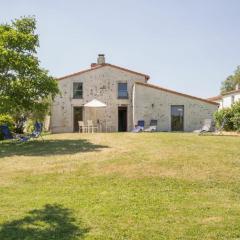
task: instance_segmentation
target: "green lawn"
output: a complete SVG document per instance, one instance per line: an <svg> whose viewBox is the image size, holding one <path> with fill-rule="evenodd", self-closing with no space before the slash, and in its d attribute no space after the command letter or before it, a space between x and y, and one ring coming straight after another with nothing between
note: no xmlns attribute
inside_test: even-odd
<svg viewBox="0 0 240 240"><path fill-rule="evenodd" d="M115 239L152 240L171 239L210 239L220 239L235 240L240 239L240 137L199 136L191 134L163 133L142 133L138 134L124 133L107 134L58 134L45 136L45 142L35 141L24 144L12 144L6 143L0 144L0 240L34 240Z"/></svg>

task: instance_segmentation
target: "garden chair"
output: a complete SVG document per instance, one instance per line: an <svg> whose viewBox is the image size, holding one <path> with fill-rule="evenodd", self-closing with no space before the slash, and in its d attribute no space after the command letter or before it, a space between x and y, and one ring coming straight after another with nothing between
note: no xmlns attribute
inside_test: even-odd
<svg viewBox="0 0 240 240"><path fill-rule="evenodd" d="M30 138L37 139L35 138L41 137L41 138L44 142L44 140L42 136L43 124L37 121L36 122L34 125L34 129L33 132L29 135L27 136Z"/></svg>
<svg viewBox="0 0 240 240"><path fill-rule="evenodd" d="M83 121L78 121L79 129L79 133L82 132L83 133L87 131L88 127L86 126L85 125Z"/></svg>
<svg viewBox="0 0 240 240"><path fill-rule="evenodd" d="M144 126L145 124L144 120L139 120L138 123L132 131L132 132L139 133L137 132L142 132L144 130Z"/></svg>
<svg viewBox="0 0 240 240"><path fill-rule="evenodd" d="M205 119L203 123L203 125L201 129L201 133L206 132L210 132L212 129L212 122L213 124L212 119Z"/></svg>
<svg viewBox="0 0 240 240"><path fill-rule="evenodd" d="M144 130L146 132L153 132L157 131L157 120L153 120L153 118L150 122L150 123L149 127Z"/></svg>
<svg viewBox="0 0 240 240"><path fill-rule="evenodd" d="M93 133L95 129L96 131L98 129L98 127L93 125L93 121L91 120L87 120L87 125L88 133L91 133L89 132Z"/></svg>
<svg viewBox="0 0 240 240"><path fill-rule="evenodd" d="M212 132L213 128L213 123L212 119L206 119L203 121L203 125L202 125L201 129L193 131L196 133L201 134Z"/></svg>
<svg viewBox="0 0 240 240"><path fill-rule="evenodd" d="M4 141L5 140L10 140L14 141L27 142L30 138L25 136L17 135L11 132L8 126L9 125L1 125L0 128L1 133L2 133Z"/></svg>

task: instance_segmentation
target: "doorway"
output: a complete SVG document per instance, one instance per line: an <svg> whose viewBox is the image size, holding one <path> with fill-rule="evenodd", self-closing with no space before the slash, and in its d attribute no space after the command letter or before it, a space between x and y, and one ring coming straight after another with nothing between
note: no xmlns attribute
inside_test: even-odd
<svg viewBox="0 0 240 240"><path fill-rule="evenodd" d="M182 105L172 105L171 108L171 131L184 131L184 106Z"/></svg>
<svg viewBox="0 0 240 240"><path fill-rule="evenodd" d="M126 132L127 130L127 107L118 107L118 131L121 132Z"/></svg>
<svg viewBox="0 0 240 240"><path fill-rule="evenodd" d="M83 107L74 107L73 110L73 130L74 132L78 132L79 130L78 120L79 121L83 121Z"/></svg>

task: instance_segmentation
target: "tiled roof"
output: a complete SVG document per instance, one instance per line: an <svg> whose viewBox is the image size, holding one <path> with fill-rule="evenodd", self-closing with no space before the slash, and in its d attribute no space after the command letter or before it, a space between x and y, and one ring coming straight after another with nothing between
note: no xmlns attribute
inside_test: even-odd
<svg viewBox="0 0 240 240"><path fill-rule="evenodd" d="M234 90L224 93L221 95L216 96L208 98L207 100L212 101L214 101L222 99L222 97L228 95L238 93L240 93L240 89L236 90Z"/></svg>
<svg viewBox="0 0 240 240"><path fill-rule="evenodd" d="M221 95L217 95L219 96L210 97L212 98L207 98L207 100L212 101L220 100L222 97Z"/></svg>
<svg viewBox="0 0 240 240"><path fill-rule="evenodd" d="M234 90L221 94L223 95L227 95L236 93L240 93L240 89L236 90Z"/></svg>
<svg viewBox="0 0 240 240"><path fill-rule="evenodd" d="M61 80L66 78L79 75L87 72L94 71L96 69L102 68L103 67L108 66L121 70L131 73L136 74L142 76L144 76L147 81L150 77L151 76L141 73L137 72L121 67L107 63L104 64L98 65L95 66L95 67L81 71L74 73L58 78L57 79L57 80Z"/></svg>

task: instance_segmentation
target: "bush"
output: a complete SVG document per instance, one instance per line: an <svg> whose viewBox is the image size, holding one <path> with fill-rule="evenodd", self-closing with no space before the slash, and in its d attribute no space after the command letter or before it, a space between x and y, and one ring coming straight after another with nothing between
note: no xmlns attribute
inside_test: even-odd
<svg viewBox="0 0 240 240"><path fill-rule="evenodd" d="M222 128L223 126L223 130L228 131L240 131L240 101L239 101L235 103L234 103L231 108L227 108L219 110L220 111L215 112L214 117L218 128Z"/></svg>
<svg viewBox="0 0 240 240"><path fill-rule="evenodd" d="M233 115L232 119L231 119L233 124L234 130L239 131L240 131L240 101L239 101L235 103L234 103L232 107Z"/></svg>
<svg viewBox="0 0 240 240"><path fill-rule="evenodd" d="M234 130L238 131L239 133L240 131L240 113L237 113L237 115L236 113L232 119L233 124L234 128Z"/></svg>
<svg viewBox="0 0 240 240"><path fill-rule="evenodd" d="M34 129L34 121L32 119L28 119L30 120L27 120L25 130L27 131L25 132L31 133Z"/></svg>
<svg viewBox="0 0 240 240"><path fill-rule="evenodd" d="M215 112L214 116L216 123L217 128L223 128L223 130L228 131L234 130L233 129L233 122L232 124L233 113L231 108L225 108L227 109L222 109L216 112Z"/></svg>
<svg viewBox="0 0 240 240"><path fill-rule="evenodd" d="M4 125L4 124L8 125L9 128L12 132L14 129L15 125L14 121L12 117L6 114L0 114L0 125ZM1 132L0 133L0 140L3 140L3 136Z"/></svg>

